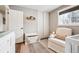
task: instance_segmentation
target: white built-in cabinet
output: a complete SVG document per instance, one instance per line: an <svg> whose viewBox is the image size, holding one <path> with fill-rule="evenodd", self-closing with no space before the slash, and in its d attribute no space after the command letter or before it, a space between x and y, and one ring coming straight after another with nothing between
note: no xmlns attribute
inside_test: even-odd
<svg viewBox="0 0 79 59"><path fill-rule="evenodd" d="M49 14L46 12L38 12L38 33L40 37L41 38L45 38L49 36Z"/></svg>

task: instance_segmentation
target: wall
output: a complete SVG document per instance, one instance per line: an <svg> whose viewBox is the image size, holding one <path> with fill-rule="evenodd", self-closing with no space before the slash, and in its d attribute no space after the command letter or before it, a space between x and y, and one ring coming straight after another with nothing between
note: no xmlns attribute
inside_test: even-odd
<svg viewBox="0 0 79 59"><path fill-rule="evenodd" d="M62 6L58 8L53 11L52 11L49 13L50 17L49 15L50 21L50 33L56 30L57 27L60 27L56 24L58 24L58 11L69 6L70 5L66 5ZM67 27L72 29L74 35L75 34L79 34L79 26L59 26L62 27Z"/></svg>
<svg viewBox="0 0 79 59"><path fill-rule="evenodd" d="M24 12L24 24L23 22L24 26L24 32L29 33L37 33L41 36L39 37L44 37L44 35L47 36L48 36L49 32L49 28L48 28L49 26L48 22L46 21L46 22L43 21L47 20L50 20L46 17L48 17L48 13L47 12L43 12L31 9L27 8L20 7L18 6L12 6L14 5L10 6L11 9L20 10ZM26 18L26 16L32 16L36 17L36 20L32 21L28 21ZM48 27L45 26L45 23L47 22L48 26ZM44 27L46 28L48 29L43 29L45 28ZM45 16L44 17L44 15L45 15ZM45 19L46 18L48 19ZM47 35L45 35L45 34L46 34Z"/></svg>
<svg viewBox="0 0 79 59"><path fill-rule="evenodd" d="M37 32L37 12L34 10L33 10L26 8L27 9L15 6L12 6L10 7L11 9L20 10L24 12L23 18L24 17L23 23L24 21L23 26L24 24L24 32L29 33L33 33ZM26 16L32 16L36 17L36 20L32 21L28 21L26 18Z"/></svg>

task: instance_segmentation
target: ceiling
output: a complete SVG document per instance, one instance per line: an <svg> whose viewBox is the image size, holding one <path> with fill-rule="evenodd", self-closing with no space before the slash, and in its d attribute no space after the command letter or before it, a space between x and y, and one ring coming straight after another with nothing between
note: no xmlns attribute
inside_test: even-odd
<svg viewBox="0 0 79 59"><path fill-rule="evenodd" d="M51 11L61 6L62 5L18 5L21 7L33 9L40 11L50 12Z"/></svg>

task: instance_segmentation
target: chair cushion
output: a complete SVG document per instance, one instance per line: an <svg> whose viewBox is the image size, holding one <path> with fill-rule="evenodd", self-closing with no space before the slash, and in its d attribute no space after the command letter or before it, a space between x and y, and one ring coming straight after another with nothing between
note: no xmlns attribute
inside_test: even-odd
<svg viewBox="0 0 79 59"><path fill-rule="evenodd" d="M71 36L72 34L72 29L68 28L64 28L60 27L62 28L57 28L56 33L56 35L64 35Z"/></svg>
<svg viewBox="0 0 79 59"><path fill-rule="evenodd" d="M64 40L65 42L65 39L66 35L62 34L64 35L56 35L56 39L57 38L61 40Z"/></svg>
<svg viewBox="0 0 79 59"><path fill-rule="evenodd" d="M68 28L67 28L59 27L61 28L57 28L56 33L56 38L63 40L65 40L65 37L70 36L72 33L72 29Z"/></svg>

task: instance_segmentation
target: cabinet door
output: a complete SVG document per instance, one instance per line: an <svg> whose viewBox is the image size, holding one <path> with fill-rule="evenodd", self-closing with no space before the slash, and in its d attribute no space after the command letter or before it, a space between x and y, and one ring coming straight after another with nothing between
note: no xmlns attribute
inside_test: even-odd
<svg viewBox="0 0 79 59"><path fill-rule="evenodd" d="M17 43L23 42L23 12L22 11L10 10L9 11L9 30L14 31L15 32L16 42ZM19 38L22 37L21 39Z"/></svg>

